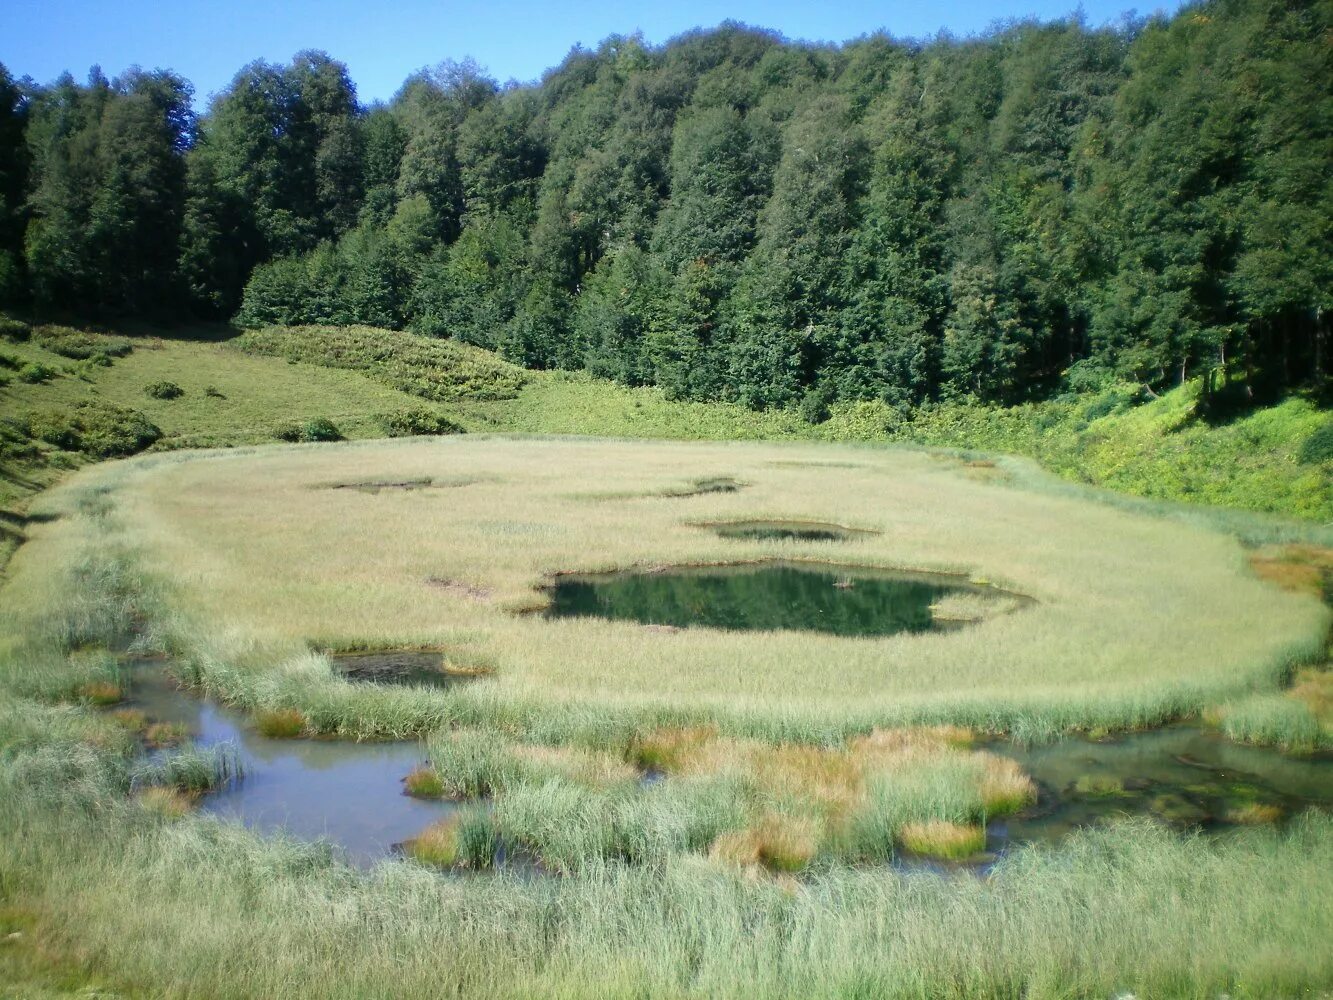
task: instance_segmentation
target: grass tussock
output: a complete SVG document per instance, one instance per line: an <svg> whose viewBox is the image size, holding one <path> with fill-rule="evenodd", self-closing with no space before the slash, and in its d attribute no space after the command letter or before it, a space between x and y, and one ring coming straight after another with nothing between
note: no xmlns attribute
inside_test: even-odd
<svg viewBox="0 0 1333 1000"><path fill-rule="evenodd" d="M142 734L145 744L151 748L158 749L179 746L190 738L189 728L185 725L180 723L160 722L149 723L143 730Z"/></svg>
<svg viewBox="0 0 1333 1000"><path fill-rule="evenodd" d="M404 855L424 865L439 868L464 868L478 870L492 867L495 858L496 838L489 818L482 810L463 810L456 814L433 824L403 845Z"/></svg>
<svg viewBox="0 0 1333 1000"><path fill-rule="evenodd" d="M123 700L124 692L120 685L110 681L99 680L88 682L79 686L76 692L79 698L95 706L107 706L116 704Z"/></svg>
<svg viewBox="0 0 1333 1000"><path fill-rule="evenodd" d="M905 824L900 834L904 849L914 854L948 860L961 860L974 856L985 849L985 832L980 826L963 824L945 820L930 820Z"/></svg>
<svg viewBox="0 0 1333 1000"><path fill-rule="evenodd" d="M255 717L255 726L258 734L271 739L287 739L299 737L306 733L309 724L306 716L301 710L294 708L280 708L260 711Z"/></svg>
<svg viewBox="0 0 1333 1000"><path fill-rule="evenodd" d="M198 801L198 796L187 793L175 788L155 786L140 790L135 797L139 805L149 812L168 820L182 819L193 811Z"/></svg>
<svg viewBox="0 0 1333 1000"><path fill-rule="evenodd" d="M806 867L817 853L819 846L819 831L816 822L809 817L794 817L769 814L760 818L755 825L721 834L713 841L708 855L715 860L742 866L761 866L775 872L794 873Z"/></svg>
<svg viewBox="0 0 1333 1000"><path fill-rule="evenodd" d="M407 856L420 863L441 868L450 868L457 864L460 859L458 822L455 817L432 824L414 838L404 844L404 851Z"/></svg>
<svg viewBox="0 0 1333 1000"><path fill-rule="evenodd" d="M1228 822L1245 825L1269 825L1279 822L1283 816L1283 810L1279 806L1268 803L1253 802L1228 810L1226 817Z"/></svg>
<svg viewBox="0 0 1333 1000"><path fill-rule="evenodd" d="M838 747L768 742L722 735L715 727L660 727L628 738L621 760L608 750L526 744L489 730L464 730L436 735L428 742L432 766L450 795L490 796L497 833L537 854L552 870L576 872L613 859L656 864L678 854L698 853L735 864L758 865L780 872L841 860L882 860L892 856L907 823L936 819L975 824L1035 802L1036 787L1013 761L971 748L972 733L959 727L943 726L876 731ZM625 759L665 779L641 783Z"/></svg>
<svg viewBox="0 0 1333 1000"><path fill-rule="evenodd" d="M127 730L140 735L150 726L146 715L142 710L135 708L119 708L108 711L108 717Z"/></svg>
<svg viewBox="0 0 1333 1000"><path fill-rule="evenodd" d="M404 790L406 794L417 798L436 799L443 797L444 793L444 785L439 775L433 768L426 766L421 766L410 772L404 779Z"/></svg>

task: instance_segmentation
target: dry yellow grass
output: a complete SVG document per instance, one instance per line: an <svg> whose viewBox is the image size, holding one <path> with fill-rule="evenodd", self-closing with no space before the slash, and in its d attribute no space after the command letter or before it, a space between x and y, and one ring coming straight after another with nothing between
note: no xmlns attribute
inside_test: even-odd
<svg viewBox="0 0 1333 1000"><path fill-rule="evenodd" d="M198 798L174 788L155 786L139 791L135 797L142 807L167 819L179 819L188 814L195 806Z"/></svg>
<svg viewBox="0 0 1333 1000"><path fill-rule="evenodd" d="M1233 809L1227 812L1226 817L1229 822L1249 825L1270 824L1278 822L1282 817L1283 813L1281 808L1275 805L1260 803L1251 803L1244 806Z"/></svg>
<svg viewBox="0 0 1333 1000"><path fill-rule="evenodd" d="M79 686L76 693L81 698L94 705L101 706L116 704L124 698L123 688L113 682L107 681L92 681Z"/></svg>
<svg viewBox="0 0 1333 1000"><path fill-rule="evenodd" d="M892 797L899 790L929 787L955 802L971 802L975 817L1000 815L1020 809L1036 801L1037 787L1013 760L969 748L973 733L956 725L878 730L836 748L786 744L779 745L721 736L708 727L658 729L640 740L635 749L638 759L649 759L669 775L688 777L731 775L758 793L760 800L780 805L780 811L767 813L743 830L724 834L713 846L712 855L740 863L760 863L782 869L781 857L800 867L823 846L837 839L872 810L877 795Z"/></svg>
<svg viewBox="0 0 1333 1000"><path fill-rule="evenodd" d="M724 833L715 840L709 852L712 859L743 866L761 865L777 872L795 872L805 867L818 851L819 833L816 822L808 817L781 816L770 814L762 817L755 825L742 830Z"/></svg>

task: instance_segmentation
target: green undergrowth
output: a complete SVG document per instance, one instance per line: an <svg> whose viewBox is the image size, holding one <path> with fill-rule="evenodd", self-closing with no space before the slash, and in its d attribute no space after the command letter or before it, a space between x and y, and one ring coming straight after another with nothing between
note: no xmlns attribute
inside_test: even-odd
<svg viewBox="0 0 1333 1000"><path fill-rule="evenodd" d="M236 348L247 353L269 356L331 368L358 371L403 392L438 402L462 399L489 400L513 398L526 381L528 373L487 351L452 341L366 327L305 326L288 328L272 327L248 331L234 341Z"/></svg>

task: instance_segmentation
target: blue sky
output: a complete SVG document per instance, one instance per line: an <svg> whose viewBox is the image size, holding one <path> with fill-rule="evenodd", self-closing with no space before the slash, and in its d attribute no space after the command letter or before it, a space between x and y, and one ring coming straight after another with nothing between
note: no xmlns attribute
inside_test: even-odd
<svg viewBox="0 0 1333 1000"><path fill-rule="evenodd" d="M737 0L724 4L694 0L620 5L604 0L568 0L560 5L530 0L494 0L488 3L429 2L425 0L239 0L202 2L149 0L4 0L0 21L0 59L13 75L48 82L67 68L81 81L95 62L111 77L132 65L173 69L194 82L199 102L225 86L240 67L256 58L284 62L300 49L322 49L346 63L363 102L390 98L410 71L450 58L473 57L499 79L531 80L560 61L576 42L591 47L610 34L639 32L656 44L695 26L713 26L727 18L777 30L792 39L844 41L882 28L899 37L923 37L945 28L960 36L983 31L995 21L1030 16L1048 19L1070 14L1077 0L955 0L951 3L815 2L808 0ZM1126 11L1125 0L1083 0L1084 15L1092 25L1117 20ZM1138 11L1175 10L1180 0L1160 0Z"/></svg>

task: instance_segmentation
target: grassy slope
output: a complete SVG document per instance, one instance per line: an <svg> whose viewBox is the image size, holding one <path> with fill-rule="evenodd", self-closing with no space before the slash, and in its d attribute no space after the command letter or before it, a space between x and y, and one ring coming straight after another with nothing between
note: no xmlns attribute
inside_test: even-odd
<svg viewBox="0 0 1333 1000"><path fill-rule="evenodd" d="M1153 498L1201 502L1328 523L1333 520L1333 463L1302 461L1304 443L1332 418L1305 400L1293 399L1214 428L1192 418L1196 388L1188 385L1138 408L1119 405L1114 395L1000 410L955 406L924 410L909 422L884 407L866 403L837 409L828 422L814 427L788 412L757 413L728 404L673 403L655 388L627 388L575 373L531 373L516 398L491 400L462 397L443 401L408 394L359 371L243 353L237 345L200 339L139 338L134 351L108 368L77 365L30 344L4 345L5 353L79 371L37 386L13 382L0 390L0 415L10 416L96 397L144 411L167 435L157 447L225 446L270 440L280 422L329 416L349 439L383 435L375 415L412 406L458 418L468 429L683 439L793 439L898 441L1027 455L1069 478ZM187 391L179 400L165 401L147 398L142 387L160 378L175 382ZM32 488L0 483L0 504L11 505ZM225 401L204 396L208 384L222 390ZM38 466L36 481L41 486L53 478ZM294 357L320 357L319 352L293 350Z"/></svg>

